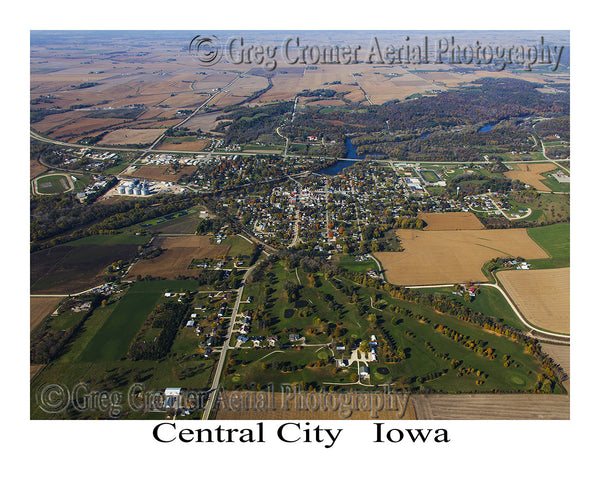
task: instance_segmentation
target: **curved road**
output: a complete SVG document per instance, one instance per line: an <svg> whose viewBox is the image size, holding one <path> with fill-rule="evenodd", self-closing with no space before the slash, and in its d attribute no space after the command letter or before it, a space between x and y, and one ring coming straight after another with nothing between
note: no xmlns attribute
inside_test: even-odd
<svg viewBox="0 0 600 480"><path fill-rule="evenodd" d="M523 316L508 295L499 285L491 283L479 283L478 286L487 286L495 288L501 293L509 305L522 323L528 328L535 332L550 338L544 338L547 340L551 340L559 343L570 344L570 335L550 332L542 330L529 323ZM412 289L421 288L430 288L451 287L455 284L439 284L437 285L427 285L407 286L406 288Z"/></svg>

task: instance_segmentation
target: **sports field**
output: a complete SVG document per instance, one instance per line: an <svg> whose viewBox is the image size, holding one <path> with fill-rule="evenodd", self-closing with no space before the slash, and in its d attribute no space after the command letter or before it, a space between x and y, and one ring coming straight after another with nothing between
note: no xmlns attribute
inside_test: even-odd
<svg viewBox="0 0 600 480"><path fill-rule="evenodd" d="M398 230L397 237L405 251L399 252L379 252L374 255L382 262L387 281L399 285L420 285L461 283L466 281L483 282L488 280L481 270L484 263L495 257L515 257L520 256L527 259L548 258L547 253L529 237L526 229L510 229L508 230L480 230L432 231Z"/></svg>
<svg viewBox="0 0 600 480"><path fill-rule="evenodd" d="M33 189L34 187L34 193L38 194L47 195L57 194L67 192L73 189L73 183L70 177L64 174L51 174L39 177L34 180Z"/></svg>

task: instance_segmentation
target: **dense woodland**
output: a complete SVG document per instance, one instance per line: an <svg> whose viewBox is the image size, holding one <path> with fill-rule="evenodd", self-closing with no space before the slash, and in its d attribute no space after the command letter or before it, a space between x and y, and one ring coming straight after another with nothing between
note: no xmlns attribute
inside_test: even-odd
<svg viewBox="0 0 600 480"><path fill-rule="evenodd" d="M104 233L112 233L118 229L133 225L137 223L188 208L198 201L197 194L183 194L177 197L167 194L154 196L150 198L142 198L110 204L95 203L91 205L81 204L73 195L37 196L31 198L30 207L30 234L32 242L32 251L41 248L43 240L53 239L44 246L51 246L90 235Z"/></svg>
<svg viewBox="0 0 600 480"><path fill-rule="evenodd" d="M253 108L249 107L244 107L238 108L219 117L218 120L234 120L228 127L220 123L214 130L218 132L221 131L225 133L225 140L228 145L249 143L254 141L264 134L271 134L281 123L281 116L292 111L293 106L293 102L281 102L276 104Z"/></svg>
<svg viewBox="0 0 600 480"><path fill-rule="evenodd" d="M169 352L179 328L186 316L189 306L187 302L168 302L164 304L157 306L154 310L148 317L144 325L140 330L130 345L127 355L131 360L146 360L151 359L156 360L165 357ZM147 330L151 328L160 330L154 338L146 337Z"/></svg>

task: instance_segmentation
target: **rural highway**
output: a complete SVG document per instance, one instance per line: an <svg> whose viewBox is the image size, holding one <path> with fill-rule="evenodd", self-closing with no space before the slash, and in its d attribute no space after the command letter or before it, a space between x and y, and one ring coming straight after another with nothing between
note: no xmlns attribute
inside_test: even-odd
<svg viewBox="0 0 600 480"><path fill-rule="evenodd" d="M226 337L221 350L219 359L211 387L209 391L209 395L206 407L205 407L202 419L207 421L214 406L215 400L218 394L218 388L220 383L220 379L225 360L227 356L227 351L231 348L229 344L232 334L243 293L244 287L247 279L251 273L260 261L260 260L247 270L243 277L241 286L239 287L232 313Z"/></svg>

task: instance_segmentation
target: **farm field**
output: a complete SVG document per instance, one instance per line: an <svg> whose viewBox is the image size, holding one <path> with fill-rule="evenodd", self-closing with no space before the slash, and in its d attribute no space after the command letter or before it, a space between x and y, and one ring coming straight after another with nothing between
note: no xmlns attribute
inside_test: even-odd
<svg viewBox="0 0 600 480"><path fill-rule="evenodd" d="M447 230L475 230L484 229L483 225L477 217L472 212L457 212L435 213L424 213L420 212L417 216L423 220L427 224L424 230L427 231L434 230L438 231Z"/></svg>
<svg viewBox="0 0 600 480"><path fill-rule="evenodd" d="M545 178L541 174L547 171L554 170L557 165L550 163L510 163L513 169L504 173L505 177L515 180L519 180L530 185L538 191L549 192L552 190L541 181Z"/></svg>
<svg viewBox="0 0 600 480"><path fill-rule="evenodd" d="M30 180L32 180L36 177L47 171L47 167L46 167L38 162L36 158L30 158Z"/></svg>
<svg viewBox="0 0 600 480"><path fill-rule="evenodd" d="M193 259L208 258L215 258L222 255L227 255L230 246L211 244L211 236L195 236L173 237L169 237L165 236L156 238L152 245L163 248L164 252L157 257L149 259L143 259L138 261L129 273L126 279L134 279L140 274L142 278L148 275L158 277L173 278L179 275L189 275L190 271L188 267Z"/></svg>
<svg viewBox="0 0 600 480"><path fill-rule="evenodd" d="M129 344L136 333L161 296L160 292L146 292L135 283L119 302L101 327L96 333L79 357L79 361L117 360L126 354Z"/></svg>
<svg viewBox="0 0 600 480"><path fill-rule="evenodd" d="M160 135L164 133L165 129L159 128L136 129L126 128L116 130L112 131L105 135L98 143L98 145L128 145L149 144L156 140Z"/></svg>
<svg viewBox="0 0 600 480"><path fill-rule="evenodd" d="M491 395L482 394L466 395L415 395L411 397L418 420L501 420L505 419L524 420L568 420L570 416L570 400L568 395L547 395L513 394Z"/></svg>
<svg viewBox="0 0 600 480"><path fill-rule="evenodd" d="M195 214L190 213L190 214L182 216L173 220L162 222L146 227L147 231L153 234L167 234L165 235L174 234L191 234L195 233L196 226L198 225L198 216Z"/></svg>
<svg viewBox="0 0 600 480"><path fill-rule="evenodd" d="M192 175L198 168L191 166L186 166L180 167L176 172L167 166L160 166L144 165L132 171L128 171L127 175L136 178L142 178L159 181L168 182L176 182L185 175Z"/></svg>
<svg viewBox="0 0 600 480"><path fill-rule="evenodd" d="M527 230L528 235L539 245L546 251L551 258L549 259L532 260L531 265L537 268L552 268L569 266L570 262L570 223L560 223L546 226L531 228Z"/></svg>
<svg viewBox="0 0 600 480"><path fill-rule="evenodd" d="M129 244L118 244L116 245L63 245L32 253L30 257L30 266L31 270L30 277L31 293L42 294L71 294L102 284L104 272L108 265L118 260L129 261L137 251L137 245Z"/></svg>
<svg viewBox="0 0 600 480"><path fill-rule="evenodd" d="M519 309L530 323L544 330L566 334L570 333L570 268L561 268L557 269L533 270L517 270L501 271L496 274L509 295Z"/></svg>
<svg viewBox="0 0 600 480"><path fill-rule="evenodd" d="M170 138L165 141L161 142L159 146L156 147L156 150L179 151L202 151L207 148L210 144L210 140L203 139L201 140L197 140L196 137L185 137L181 138Z"/></svg>
<svg viewBox="0 0 600 480"><path fill-rule="evenodd" d="M53 312L64 297L30 297L30 330L32 330L43 321L46 316Z"/></svg>
<svg viewBox="0 0 600 480"><path fill-rule="evenodd" d="M512 229L508 230L471 230L449 231L429 231L397 230L397 236L404 251L400 252L379 252L374 255L382 262L387 281L399 285L421 285L462 283L467 281L482 282L488 281L481 269L485 262L495 257L506 256L529 258L548 258L546 252L529 237L526 229Z"/></svg>
<svg viewBox="0 0 600 480"><path fill-rule="evenodd" d="M215 111L217 112L205 113L200 113L191 118L190 120L185 123L186 127L193 131L201 130L203 132L209 132L214 129L217 125L223 121L218 121L217 118L225 114L221 111Z"/></svg>
<svg viewBox="0 0 600 480"><path fill-rule="evenodd" d="M30 365L30 381L32 381L37 375L45 366L46 365L41 364L38 364L34 365Z"/></svg>

